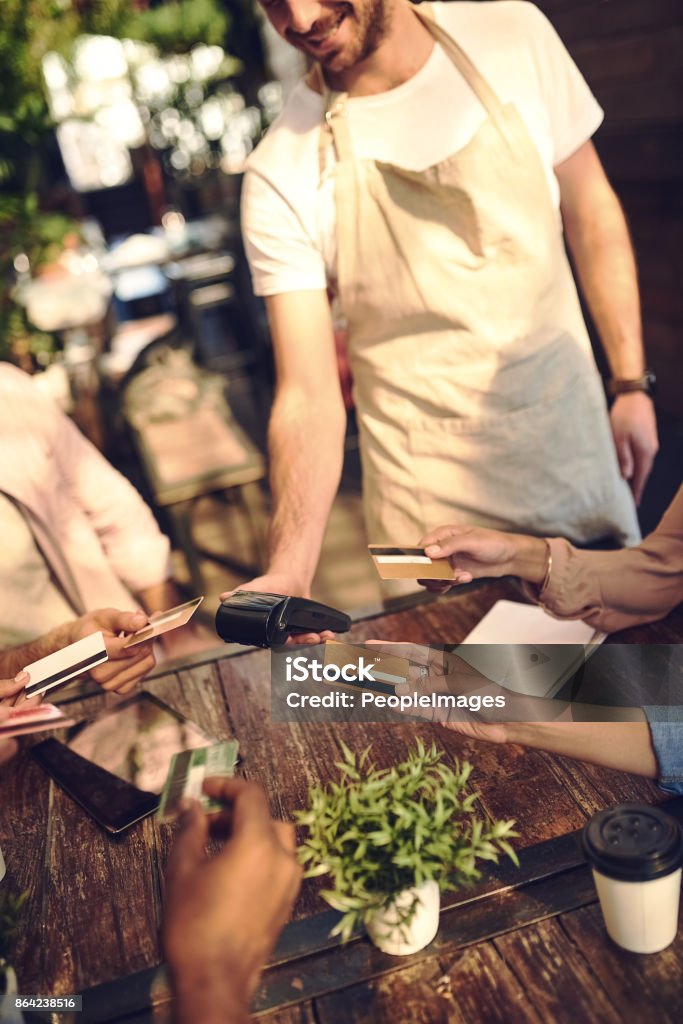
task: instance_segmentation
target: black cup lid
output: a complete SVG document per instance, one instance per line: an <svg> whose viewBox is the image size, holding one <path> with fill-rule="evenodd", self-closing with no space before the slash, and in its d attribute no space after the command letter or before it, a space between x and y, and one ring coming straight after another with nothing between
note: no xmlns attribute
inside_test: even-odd
<svg viewBox="0 0 683 1024"><path fill-rule="evenodd" d="M683 833L677 821L658 808L634 803L621 805L595 814L584 828L582 839L583 851L589 864L600 873L615 879L629 881L641 881L653 879L667 874L677 869L683 862Z"/></svg>

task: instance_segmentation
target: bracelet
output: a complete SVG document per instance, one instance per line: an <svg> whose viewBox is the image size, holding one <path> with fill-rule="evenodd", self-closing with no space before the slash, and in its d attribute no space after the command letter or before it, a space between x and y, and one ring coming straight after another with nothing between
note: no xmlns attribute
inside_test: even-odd
<svg viewBox="0 0 683 1024"><path fill-rule="evenodd" d="M548 539L544 537L547 549L547 563L545 575L542 583L539 589L539 597L542 597L550 581L553 561L552 556L552 550Z"/></svg>

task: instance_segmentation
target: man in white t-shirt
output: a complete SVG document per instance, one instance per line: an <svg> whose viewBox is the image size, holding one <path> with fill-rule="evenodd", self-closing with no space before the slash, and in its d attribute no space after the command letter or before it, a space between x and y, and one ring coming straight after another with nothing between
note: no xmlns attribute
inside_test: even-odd
<svg viewBox="0 0 683 1024"><path fill-rule="evenodd" d="M581 544L608 537L630 544L639 539L633 496L639 500L657 448L656 427L643 351L634 260L623 215L590 141L603 113L549 22L532 4L518 1L410 5L406 0L260 0L277 32L316 62L250 160L244 188L243 229L256 292L266 298L279 380L270 426L271 482L275 502L268 572L250 586L281 592L308 594L341 468L345 422L332 330L341 324L347 333L360 435L369 541L411 544L437 523L458 521L543 534L563 534ZM615 401L609 418L563 243L563 229L610 364Z"/></svg>

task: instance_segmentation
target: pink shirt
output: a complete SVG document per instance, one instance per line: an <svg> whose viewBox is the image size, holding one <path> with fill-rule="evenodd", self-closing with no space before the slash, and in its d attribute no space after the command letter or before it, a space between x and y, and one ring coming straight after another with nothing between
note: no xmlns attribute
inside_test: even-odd
<svg viewBox="0 0 683 1024"><path fill-rule="evenodd" d="M115 470L57 406L34 385L29 376L9 364L0 363L0 490L16 501L28 520L39 548L76 613L104 607L136 608L135 593L166 580L171 574L169 540L160 532L153 515L135 488Z"/></svg>

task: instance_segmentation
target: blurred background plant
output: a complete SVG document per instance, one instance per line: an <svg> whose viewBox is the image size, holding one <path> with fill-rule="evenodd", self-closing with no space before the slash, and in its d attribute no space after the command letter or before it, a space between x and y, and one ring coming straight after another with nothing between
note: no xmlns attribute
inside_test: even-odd
<svg viewBox="0 0 683 1024"><path fill-rule="evenodd" d="M26 892L18 895L6 891L6 883L0 891L0 973L4 972L12 953L18 927L21 911L28 894Z"/></svg>
<svg viewBox="0 0 683 1024"><path fill-rule="evenodd" d="M146 42L157 47L160 52L169 54L186 52L196 45L200 44L221 46L226 39L229 23L228 14L218 8L214 0L180 0L180 2L168 3L132 14L125 22L120 35Z"/></svg>
<svg viewBox="0 0 683 1024"><path fill-rule="evenodd" d="M135 173L129 150L152 146L157 150L167 177L196 177L212 169L239 173L250 149L280 108L277 87L264 90L260 107L251 105L264 80L263 57L251 0L3 0L0 22L0 304L0 358L46 361L59 344L58 339L33 327L16 299L14 285L20 275L34 275L56 260L66 244L76 244L84 206L79 193L120 184Z"/></svg>

